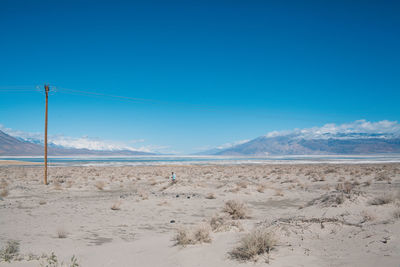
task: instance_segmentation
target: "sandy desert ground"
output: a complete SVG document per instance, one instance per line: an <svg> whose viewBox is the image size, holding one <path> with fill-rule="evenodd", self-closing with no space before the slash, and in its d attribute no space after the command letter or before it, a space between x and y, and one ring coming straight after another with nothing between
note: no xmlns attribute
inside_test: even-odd
<svg viewBox="0 0 400 267"><path fill-rule="evenodd" d="M41 166L0 166L0 266L163 266L219 266L400 266L400 164L336 164L292 165L188 166L96 167L50 167L50 185L42 185L43 172ZM177 175L177 182L172 184L169 177L173 170Z"/></svg>

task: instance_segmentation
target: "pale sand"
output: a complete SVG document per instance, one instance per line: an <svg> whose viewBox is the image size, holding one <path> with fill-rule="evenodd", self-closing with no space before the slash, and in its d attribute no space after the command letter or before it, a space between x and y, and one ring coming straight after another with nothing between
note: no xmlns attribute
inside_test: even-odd
<svg viewBox="0 0 400 267"><path fill-rule="evenodd" d="M19 240L23 261L0 262L0 266L39 266L44 260L27 260L29 252L35 255L55 253L60 261L68 262L72 255L76 256L81 266L164 266L219 266L266 266L265 259L269 258L269 266L400 266L400 219L393 215L400 210L398 193L400 189L400 164L325 165L264 165L208 166L108 167L51 167L49 173L50 185L42 185L43 168L14 166L0 168L0 193L4 195L0 201L0 246L4 247L6 240ZM179 226L193 227L200 223L207 223L214 214L221 214L225 202L232 199L244 201L251 212L251 218L240 220L244 231L234 227L230 230L211 233L212 242L183 247L174 245L173 238ZM258 225L265 227L275 235L278 244L268 255L258 257L258 261L240 262L230 258L228 252L237 245L239 238ZM393 202L383 205L370 205L369 201L380 195L390 196ZM338 184L349 180L355 187L347 195ZM176 173L178 182L171 186L169 178L172 170ZM120 202L120 210L111 210L112 205ZM57 238L58 232L64 232L67 238ZM335 201L343 196L344 203L339 204ZM215 199L205 198L211 193L215 194Z"/></svg>
<svg viewBox="0 0 400 267"><path fill-rule="evenodd" d="M26 165L24 166L33 165L41 165L44 163L34 162L21 161L15 160L4 160L0 159L0 166L4 166L19 165Z"/></svg>

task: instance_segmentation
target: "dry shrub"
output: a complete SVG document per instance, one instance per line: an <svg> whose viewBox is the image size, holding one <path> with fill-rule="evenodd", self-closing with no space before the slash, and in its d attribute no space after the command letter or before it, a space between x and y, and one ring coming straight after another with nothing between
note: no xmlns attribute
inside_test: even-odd
<svg viewBox="0 0 400 267"><path fill-rule="evenodd" d="M343 194L339 194L341 195L337 195L335 199L336 204L337 204L339 205L344 203L345 199Z"/></svg>
<svg viewBox="0 0 400 267"><path fill-rule="evenodd" d="M273 195L278 196L284 196L283 191L280 189L273 189L275 190L275 194Z"/></svg>
<svg viewBox="0 0 400 267"><path fill-rule="evenodd" d="M256 228L249 233L244 236L240 241L237 247L228 253L233 258L241 261L256 260L258 255L262 255L271 251L276 245L276 241L272 233L270 233L267 229L263 228Z"/></svg>
<svg viewBox="0 0 400 267"><path fill-rule="evenodd" d="M364 182L364 186L370 186L372 182L370 181L372 180L367 180L369 181Z"/></svg>
<svg viewBox="0 0 400 267"><path fill-rule="evenodd" d="M216 198L214 193L208 193L205 198L208 199L215 199Z"/></svg>
<svg viewBox="0 0 400 267"><path fill-rule="evenodd" d="M260 193L264 193L265 187L265 186L266 185L260 184L258 185L256 190Z"/></svg>
<svg viewBox="0 0 400 267"><path fill-rule="evenodd" d="M210 227L207 225L200 225L195 229L193 233L194 239L196 243L209 243L211 242L210 231Z"/></svg>
<svg viewBox="0 0 400 267"><path fill-rule="evenodd" d="M234 228L236 228L240 231L243 231L243 227L240 222L236 221L233 221L229 216L223 215L214 215L210 220L210 226L213 232L217 232L228 231Z"/></svg>
<svg viewBox="0 0 400 267"><path fill-rule="evenodd" d="M239 188L243 188L243 189L247 188L248 184L246 181L241 181L237 183L237 185Z"/></svg>
<svg viewBox="0 0 400 267"><path fill-rule="evenodd" d="M19 247L20 245L18 241L14 240L8 240L6 244L1 250L0 248L0 261L10 262L12 260L18 257L19 253Z"/></svg>
<svg viewBox="0 0 400 267"><path fill-rule="evenodd" d="M53 185L55 190L62 190L61 182L60 184L57 180L55 181L54 181Z"/></svg>
<svg viewBox="0 0 400 267"><path fill-rule="evenodd" d="M168 201L164 201L157 204L159 206L165 206L169 205Z"/></svg>
<svg viewBox="0 0 400 267"><path fill-rule="evenodd" d="M347 194L350 194L353 188L354 187L352 183L348 181L347 181L342 185L344 185L343 192Z"/></svg>
<svg viewBox="0 0 400 267"><path fill-rule="evenodd" d="M243 204L245 203L235 200L230 200L225 203L223 210L223 211L229 214L230 217L235 220L240 219L244 219L249 218L249 212L248 208Z"/></svg>
<svg viewBox="0 0 400 267"><path fill-rule="evenodd" d="M336 173L337 172L336 169L327 169L323 172L326 174L332 173Z"/></svg>
<svg viewBox="0 0 400 267"><path fill-rule="evenodd" d="M378 196L368 202L371 205L381 205L388 204L394 201L394 199L392 195L381 195L383 196Z"/></svg>
<svg viewBox="0 0 400 267"><path fill-rule="evenodd" d="M101 191L104 190L105 184L103 181L99 181L95 183L95 187L99 190Z"/></svg>
<svg viewBox="0 0 400 267"><path fill-rule="evenodd" d="M391 180L391 179L388 175L388 174L384 172L380 172L382 173L378 173L375 177L375 180L378 181L385 181L390 182Z"/></svg>
<svg viewBox="0 0 400 267"><path fill-rule="evenodd" d="M66 238L68 234L64 229L58 229L57 233L57 237L61 239L64 238Z"/></svg>
<svg viewBox="0 0 400 267"><path fill-rule="evenodd" d="M143 199L141 200L147 200L149 197L147 193L143 192L139 192L139 197Z"/></svg>
<svg viewBox="0 0 400 267"><path fill-rule="evenodd" d="M111 207L111 210L120 210L120 207L122 203L121 201L119 201L115 202Z"/></svg>
<svg viewBox="0 0 400 267"><path fill-rule="evenodd" d="M322 186L321 189L324 190L329 191L331 188L329 184L326 184Z"/></svg>
<svg viewBox="0 0 400 267"><path fill-rule="evenodd" d="M233 193L236 193L240 191L240 187L236 187L230 190L229 191Z"/></svg>
<svg viewBox="0 0 400 267"><path fill-rule="evenodd" d="M169 186L164 186L159 190L162 191L163 191L167 189L168 187Z"/></svg>
<svg viewBox="0 0 400 267"><path fill-rule="evenodd" d="M68 180L66 183L66 187L69 188L71 188L73 184L73 181L72 180Z"/></svg>
<svg viewBox="0 0 400 267"><path fill-rule="evenodd" d="M361 216L362 216L364 221L372 221L376 220L376 216L365 210L361 212Z"/></svg>
<svg viewBox="0 0 400 267"><path fill-rule="evenodd" d="M396 219L400 219L400 208L399 208L393 212L393 217Z"/></svg>
<svg viewBox="0 0 400 267"><path fill-rule="evenodd" d="M192 245L202 243L209 243L211 242L210 231L210 226L203 224L201 224L191 230L186 228L182 228L178 229L177 233L174 238L175 244L176 245L184 246L188 245Z"/></svg>
<svg viewBox="0 0 400 267"><path fill-rule="evenodd" d="M0 187L1 189L6 188L8 187L8 183L4 178L1 180Z"/></svg>
<svg viewBox="0 0 400 267"><path fill-rule="evenodd" d="M310 201L306 204L307 207L316 205L320 205L326 207L331 206L335 206L344 203L345 200L345 194L342 192L332 191L334 192L328 192ZM346 196L346 197L350 197L348 196Z"/></svg>
<svg viewBox="0 0 400 267"><path fill-rule="evenodd" d="M354 187L352 183L348 181L343 182L345 183L338 183L336 186L336 190L339 191L343 192L347 194L350 194L352 190Z"/></svg>
<svg viewBox="0 0 400 267"><path fill-rule="evenodd" d="M9 194L9 190L8 192L7 188L5 188L1 190L0 195L2 197L7 197Z"/></svg>
<svg viewBox="0 0 400 267"><path fill-rule="evenodd" d="M39 205L44 205L48 203L44 200L40 200L39 203Z"/></svg>

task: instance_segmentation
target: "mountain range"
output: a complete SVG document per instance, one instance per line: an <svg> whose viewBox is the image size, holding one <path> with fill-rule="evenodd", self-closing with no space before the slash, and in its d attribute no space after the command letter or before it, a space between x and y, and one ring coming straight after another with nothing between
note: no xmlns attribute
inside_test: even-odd
<svg viewBox="0 0 400 267"><path fill-rule="evenodd" d="M277 155L308 155L319 154L323 155L328 154L368 154L391 153L400 153L400 138L391 139L369 138L341 139L336 139L332 138L326 139L299 139L292 136L269 137L263 136L254 139L248 142L225 149L219 150L206 151L202 154L215 155L250 155L254 156Z"/></svg>
<svg viewBox="0 0 400 267"><path fill-rule="evenodd" d="M0 156L39 156L43 155L44 151L44 146L40 140L32 139L26 140L9 135L0 130ZM143 155L153 155L152 153L130 150L126 149L116 150L94 150L86 149L70 148L49 144L48 149L48 155L53 156L65 156L83 155L102 156L120 156Z"/></svg>
<svg viewBox="0 0 400 267"><path fill-rule="evenodd" d="M344 155L396 153L400 153L400 124L395 121L386 121L370 122L363 120L359 120L350 123L338 125L334 124L327 124L321 127L317 127L284 131L279 132L275 131L251 140L245 140L223 145L203 152L197 153L197 155L219 155L244 156L289 155L319 155L340 154ZM71 139L64 138L62 143L50 141L48 149L49 155L57 156L68 155L88 155L111 156L118 155L122 156L135 155L156 155L153 153L138 151L133 148L125 146L87 146L83 149L82 146L76 146ZM42 139L40 138L18 134L6 133L0 130L0 156L36 156L43 155L44 148Z"/></svg>
<svg viewBox="0 0 400 267"><path fill-rule="evenodd" d="M305 129L298 129L290 131L272 132L266 135L226 148L227 147L215 148L198 154L206 155L232 155L243 156L288 155L318 155L341 154L345 155L392 153L400 153L400 126L397 122L383 121L372 123L364 120L360 120L352 123L339 125L331 124L327 124L321 127L317 127Z"/></svg>

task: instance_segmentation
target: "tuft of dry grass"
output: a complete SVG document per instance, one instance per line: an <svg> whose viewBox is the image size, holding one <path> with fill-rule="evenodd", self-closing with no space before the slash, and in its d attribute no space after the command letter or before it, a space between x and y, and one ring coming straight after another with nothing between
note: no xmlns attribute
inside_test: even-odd
<svg viewBox="0 0 400 267"><path fill-rule="evenodd" d="M8 240L6 244L1 250L0 248L0 261L11 262L11 260L12 260L18 257L19 252L20 248L20 244L18 241L14 240Z"/></svg>
<svg viewBox="0 0 400 267"><path fill-rule="evenodd" d="M103 181L99 181L95 183L95 186L98 190L103 191L105 186L105 183Z"/></svg>
<svg viewBox="0 0 400 267"><path fill-rule="evenodd" d="M169 202L168 201L164 201L157 204L159 206L165 206L169 205Z"/></svg>
<svg viewBox="0 0 400 267"><path fill-rule="evenodd" d="M55 190L62 190L61 182L60 184L57 180L53 182L53 186Z"/></svg>
<svg viewBox="0 0 400 267"><path fill-rule="evenodd" d="M0 183L0 189L7 188L8 186L8 182L3 178Z"/></svg>
<svg viewBox="0 0 400 267"><path fill-rule="evenodd" d="M237 187L245 189L247 188L248 184L246 181L241 181L236 184L237 186Z"/></svg>
<svg viewBox="0 0 400 267"><path fill-rule="evenodd" d="M225 204L224 209L223 207L223 212L228 213L231 218L235 220L240 219L244 219L249 218L249 212L248 208L243 204L245 203L235 200L228 200Z"/></svg>
<svg viewBox="0 0 400 267"><path fill-rule="evenodd" d="M345 199L343 193L342 193L338 195L337 195L335 199L336 204L337 204L339 205L344 203Z"/></svg>
<svg viewBox="0 0 400 267"><path fill-rule="evenodd" d="M178 229L177 233L174 238L175 244L176 245L184 246L211 242L210 231L210 226L205 224L200 224L202 225L199 225L193 229L182 228Z"/></svg>
<svg viewBox="0 0 400 267"><path fill-rule="evenodd" d="M64 229L58 229L57 232L57 237L61 239L65 238L69 235L68 234Z"/></svg>
<svg viewBox="0 0 400 267"><path fill-rule="evenodd" d="M273 195L278 196L284 196L283 191L280 189L273 189L275 190L275 194Z"/></svg>
<svg viewBox="0 0 400 267"><path fill-rule="evenodd" d="M371 205L381 205L388 204L394 201L394 199L392 195L380 195L382 196L378 196L368 202Z"/></svg>
<svg viewBox="0 0 400 267"><path fill-rule="evenodd" d="M336 190L339 191L343 192L347 194L350 194L354 187L354 186L350 181L346 181L343 183L338 183L336 186Z"/></svg>
<svg viewBox="0 0 400 267"><path fill-rule="evenodd" d="M208 199L215 199L216 198L214 193L208 193L205 198Z"/></svg>
<svg viewBox="0 0 400 267"><path fill-rule="evenodd" d="M225 215L214 215L210 220L210 226L213 232L217 232L228 231L234 228L236 228L240 231L243 231L243 227L241 223L237 221L233 221L229 216Z"/></svg>
<svg viewBox="0 0 400 267"><path fill-rule="evenodd" d="M375 180L378 181L384 181L391 182L391 179L387 173L383 172L380 173L379 173L375 176Z"/></svg>
<svg viewBox="0 0 400 267"><path fill-rule="evenodd" d="M265 187L265 186L266 185L260 184L258 185L256 190L260 193L264 193Z"/></svg>
<svg viewBox="0 0 400 267"><path fill-rule="evenodd" d="M365 210L361 212L361 216L362 216L364 221L372 221L376 220L376 216L373 214Z"/></svg>
<svg viewBox="0 0 400 267"><path fill-rule="evenodd" d="M8 192L7 188L3 188L0 193L0 196L3 197L7 197L9 194L9 190Z"/></svg>
<svg viewBox="0 0 400 267"><path fill-rule="evenodd" d="M276 241L272 233L267 230L268 229L262 228L256 228L242 238L237 246L233 250L228 253L232 258L241 261L256 260L258 255L262 255L271 251L276 245Z"/></svg>
<svg viewBox="0 0 400 267"><path fill-rule="evenodd" d="M236 193L238 193L239 192L241 188L237 186L236 187L229 190L229 192Z"/></svg>
<svg viewBox="0 0 400 267"><path fill-rule="evenodd" d="M71 188L73 184L73 181L72 180L68 180L66 183L66 187L69 188Z"/></svg>
<svg viewBox="0 0 400 267"><path fill-rule="evenodd" d="M373 181L369 180L364 182L364 186L370 186L372 182Z"/></svg>
<svg viewBox="0 0 400 267"><path fill-rule="evenodd" d="M138 194L141 199L143 200L147 200L149 197L147 193L143 192L139 192L139 194Z"/></svg>
<svg viewBox="0 0 400 267"><path fill-rule="evenodd" d="M393 217L396 219L400 219L400 208L399 208L393 212Z"/></svg>

